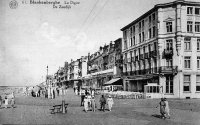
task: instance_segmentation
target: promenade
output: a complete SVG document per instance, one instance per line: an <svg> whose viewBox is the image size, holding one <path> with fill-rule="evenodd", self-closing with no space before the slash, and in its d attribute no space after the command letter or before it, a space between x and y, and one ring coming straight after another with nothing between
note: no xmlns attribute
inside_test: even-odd
<svg viewBox="0 0 200 125"><path fill-rule="evenodd" d="M58 124L81 125L187 125L191 124L198 125L200 124L200 100L198 99L183 100L175 99L170 99L169 103L171 111L171 119L164 120L156 117L159 115L159 108L155 108L159 101L158 99L140 99L136 100L132 99L114 99L115 104L112 111L110 112L106 110L105 112L98 111L94 112L90 111L86 113L83 111L83 107L80 107L80 96L75 95L72 89L68 89L67 93L68 94L62 97L60 96L55 99L46 99L43 97L25 97L27 96L16 97L16 108L7 108L9 109L1 108L0 111L0 124ZM61 104L62 99L69 103L68 110L66 114L56 113L58 114L50 114L50 109L53 105L57 104ZM96 97L97 106L99 109L99 96Z"/></svg>

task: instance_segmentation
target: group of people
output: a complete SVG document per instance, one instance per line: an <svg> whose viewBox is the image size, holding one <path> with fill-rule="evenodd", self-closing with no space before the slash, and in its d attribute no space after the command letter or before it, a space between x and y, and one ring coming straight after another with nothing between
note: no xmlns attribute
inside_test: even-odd
<svg viewBox="0 0 200 125"><path fill-rule="evenodd" d="M81 106L84 106L84 111L86 112L90 110L93 110L91 111L95 112L97 108L97 104L95 98L95 90L90 88L91 89L83 89L81 90L80 88L80 90L77 88L75 88L74 91L76 95L81 95ZM101 111L105 111L105 105L108 104L108 109L110 112L114 103L112 98L111 97L110 95L107 99L103 96L105 95L102 95L99 101L100 105L100 109Z"/></svg>
<svg viewBox="0 0 200 125"><path fill-rule="evenodd" d="M170 120L170 113L169 104L166 98L161 98L161 101L159 103L160 108L161 118L164 119L169 118ZM158 107L158 106L157 105L157 107Z"/></svg>
<svg viewBox="0 0 200 125"><path fill-rule="evenodd" d="M1 95L0 98L0 106L1 108L4 103L4 108L8 108L9 102L12 109L13 108L14 108L15 103L15 99L14 95L12 96L10 97L12 98L8 98L6 95L4 99L2 99Z"/></svg>
<svg viewBox="0 0 200 125"><path fill-rule="evenodd" d="M96 111L97 105L95 99L95 97L90 95L91 94L87 95L84 97L84 99L82 103L81 101L81 107L83 103L84 107L85 112L88 112L86 111L92 110L94 112ZM100 110L104 112L105 112L105 106L107 102L108 106L108 109L110 112L114 103L112 98L111 97L110 95L107 99L103 96L105 95L102 95L99 101L100 105Z"/></svg>

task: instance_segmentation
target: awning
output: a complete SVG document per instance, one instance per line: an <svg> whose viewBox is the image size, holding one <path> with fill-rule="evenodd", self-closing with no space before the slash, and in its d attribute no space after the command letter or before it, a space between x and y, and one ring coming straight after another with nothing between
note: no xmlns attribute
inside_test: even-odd
<svg viewBox="0 0 200 125"><path fill-rule="evenodd" d="M120 78L117 78L113 79L105 83L104 86L113 85L122 85L122 79Z"/></svg>

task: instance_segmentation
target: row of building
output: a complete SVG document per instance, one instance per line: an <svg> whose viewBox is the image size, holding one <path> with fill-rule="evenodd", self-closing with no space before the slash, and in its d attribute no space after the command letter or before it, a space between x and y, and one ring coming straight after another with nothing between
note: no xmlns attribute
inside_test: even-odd
<svg viewBox="0 0 200 125"><path fill-rule="evenodd" d="M177 0L173 2L160 4L155 5L153 8L129 24L128 24L121 29L123 37L111 42L109 44L99 48L97 52L83 56L79 59L70 62L66 62L63 67L59 68L52 79L54 85L60 86L64 85L81 86L89 86L93 88L98 88L102 89L103 86L108 85L112 86L111 90L121 88L125 91L141 92L146 94L147 97L159 98L163 95L168 98L200 98L200 2L194 2L181 0Z"/></svg>

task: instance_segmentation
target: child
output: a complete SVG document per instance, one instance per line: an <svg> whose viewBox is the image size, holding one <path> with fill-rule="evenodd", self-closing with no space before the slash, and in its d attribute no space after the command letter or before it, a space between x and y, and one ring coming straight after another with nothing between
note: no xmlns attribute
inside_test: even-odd
<svg viewBox="0 0 200 125"><path fill-rule="evenodd" d="M87 96L85 96L84 101L84 107L86 113L88 110L88 100Z"/></svg>
<svg viewBox="0 0 200 125"><path fill-rule="evenodd" d="M11 107L14 108L15 101L14 96L11 100Z"/></svg>
<svg viewBox="0 0 200 125"><path fill-rule="evenodd" d="M8 106L8 99L6 95L5 97L5 108L9 107Z"/></svg>
<svg viewBox="0 0 200 125"><path fill-rule="evenodd" d="M112 98L109 94L108 100L107 98L108 108L110 112L112 108L112 106L114 103Z"/></svg>

